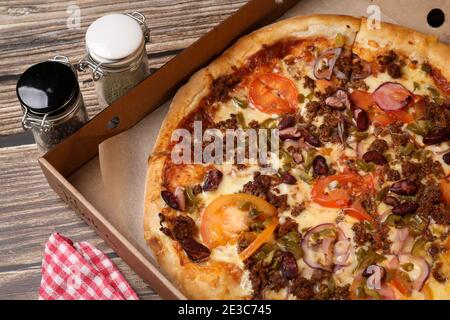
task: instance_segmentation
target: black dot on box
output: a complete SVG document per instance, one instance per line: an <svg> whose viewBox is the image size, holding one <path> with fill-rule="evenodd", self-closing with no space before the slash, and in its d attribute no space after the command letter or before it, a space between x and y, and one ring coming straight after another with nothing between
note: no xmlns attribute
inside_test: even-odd
<svg viewBox="0 0 450 320"><path fill-rule="evenodd" d="M434 8L428 13L427 17L427 21L430 26L434 28L437 28L441 26L445 21L445 15L443 11L442 10L438 8Z"/></svg>

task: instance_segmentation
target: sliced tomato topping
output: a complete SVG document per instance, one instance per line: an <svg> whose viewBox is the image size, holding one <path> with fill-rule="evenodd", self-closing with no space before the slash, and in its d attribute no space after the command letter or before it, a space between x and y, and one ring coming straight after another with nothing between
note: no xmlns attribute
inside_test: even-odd
<svg viewBox="0 0 450 320"><path fill-rule="evenodd" d="M221 245L224 245L232 241L236 240L240 233L247 230L250 219L248 213L248 206L256 209L260 214L260 219L263 220L267 218L275 216L277 212L276 208L263 199L259 197L243 193L220 196L211 202L205 209L202 216L201 225L201 234L203 242L211 249ZM247 209L241 209L246 204Z"/></svg>
<svg viewBox="0 0 450 320"><path fill-rule="evenodd" d="M368 175L363 177L353 172L346 172L317 179L314 183L311 193L311 197L313 201L325 207L336 208L342 208L349 207L350 201L350 197L354 191L360 190L363 188L369 190L373 188L373 178Z"/></svg>
<svg viewBox="0 0 450 320"><path fill-rule="evenodd" d="M424 294L425 300L433 300L434 298L433 292L429 284L430 283L426 283L422 289L422 293Z"/></svg>
<svg viewBox="0 0 450 320"><path fill-rule="evenodd" d="M411 116L408 112L401 110L397 110L399 111L392 111L386 112L387 116L394 120L395 121L400 121L404 123L409 123L413 121L414 119L412 115Z"/></svg>
<svg viewBox="0 0 450 320"><path fill-rule="evenodd" d="M406 278L402 276L401 272L395 271L397 272L394 272L393 276L390 282L388 282L402 294L406 296L410 296L412 293L412 286L411 282L406 279Z"/></svg>
<svg viewBox="0 0 450 320"><path fill-rule="evenodd" d="M344 208L344 213L360 221L370 221L374 219L367 213L367 212L362 205L360 201L354 201L348 208Z"/></svg>
<svg viewBox="0 0 450 320"><path fill-rule="evenodd" d="M371 93L359 90L354 90L350 95L350 99L353 104L358 107L367 111L369 111L369 108L375 104Z"/></svg>
<svg viewBox="0 0 450 320"><path fill-rule="evenodd" d="M447 179L442 179L440 182L440 188L442 195L443 198L446 203L450 205L450 181L446 180Z"/></svg>
<svg viewBox="0 0 450 320"><path fill-rule="evenodd" d="M398 83L390 82L386 82L379 86L372 94L374 102L383 110L388 111L396 111L406 107L412 104L414 100L413 94L402 85Z"/></svg>
<svg viewBox="0 0 450 320"><path fill-rule="evenodd" d="M298 93L295 84L287 78L274 73L268 73L264 74L261 74L256 77L251 84L249 94L252 104L258 109L267 114L275 114L292 113L296 112L298 97Z"/></svg>
<svg viewBox="0 0 450 320"><path fill-rule="evenodd" d="M414 119L417 120L422 119L425 115L425 101L423 97L421 96L416 96L415 99L415 101L411 108L412 110L412 114Z"/></svg>
<svg viewBox="0 0 450 320"><path fill-rule="evenodd" d="M322 79L318 79L320 80L316 80L316 85L317 89L321 92L326 92L327 88L332 88L334 87L334 83L330 80Z"/></svg>
<svg viewBox="0 0 450 320"><path fill-rule="evenodd" d="M359 276L355 277L350 287L350 299L353 300L366 300L363 294L363 283L361 277L362 276Z"/></svg>
<svg viewBox="0 0 450 320"><path fill-rule="evenodd" d="M405 110L383 110L377 106L371 93L359 90L354 90L350 95L350 99L353 104L358 107L365 110L369 113L369 117L371 122L380 124L384 126L388 125L397 121L400 121L404 123L410 123L415 119L416 115L415 113L417 112L417 116L422 116L424 111L420 104L418 104L417 109L413 109L414 117Z"/></svg>
<svg viewBox="0 0 450 320"><path fill-rule="evenodd" d="M272 217L266 227L246 249L239 254L240 258L244 261L250 257L265 243L271 240L274 232L278 224L278 219L274 217Z"/></svg>
<svg viewBox="0 0 450 320"><path fill-rule="evenodd" d="M443 92L446 96L450 96L450 81L449 81L442 75L441 71L436 68L433 67L431 73L431 75L435 83Z"/></svg>

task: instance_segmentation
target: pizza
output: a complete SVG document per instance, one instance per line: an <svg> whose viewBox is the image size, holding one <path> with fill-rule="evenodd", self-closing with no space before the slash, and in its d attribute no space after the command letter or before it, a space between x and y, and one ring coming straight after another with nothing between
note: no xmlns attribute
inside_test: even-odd
<svg viewBox="0 0 450 320"><path fill-rule="evenodd" d="M449 146L450 128L450 48L433 37L400 26L384 23L377 30L364 18L333 15L319 15L287 19L262 28L242 38L207 67L197 72L175 95L148 162L144 220L145 239L165 273L189 299L450 299L450 150ZM265 140L278 141L278 152L267 151L266 161L246 161L249 155L244 151L244 161L194 161L192 153L187 161L174 161L175 149L183 141L195 152L197 139L180 138L175 132L194 135L200 124L200 137L205 137L207 130L212 130L219 137L230 130L264 130L277 133ZM248 145L262 145L247 136L243 140ZM206 141L199 141L200 151L208 149Z"/></svg>

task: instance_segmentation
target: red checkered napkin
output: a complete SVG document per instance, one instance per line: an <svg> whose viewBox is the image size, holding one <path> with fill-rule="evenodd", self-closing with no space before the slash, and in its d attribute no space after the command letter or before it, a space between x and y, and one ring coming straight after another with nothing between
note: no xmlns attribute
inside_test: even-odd
<svg viewBox="0 0 450 320"><path fill-rule="evenodd" d="M126 299L131 300L135 300L139 299L136 294L115 266L105 254L86 242L74 243L69 239L64 237L57 233L53 233L50 237L45 247L44 256L42 264L42 276L41 285L39 291L39 299L44 300L52 300L56 299L69 300L121 300Z"/></svg>

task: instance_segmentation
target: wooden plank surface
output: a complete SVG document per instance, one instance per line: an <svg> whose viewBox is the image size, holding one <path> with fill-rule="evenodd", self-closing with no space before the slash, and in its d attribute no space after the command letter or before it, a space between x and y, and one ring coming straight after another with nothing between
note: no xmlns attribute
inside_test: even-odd
<svg viewBox="0 0 450 320"><path fill-rule="evenodd" d="M67 55L73 63L79 61L84 56L84 35L87 28L94 20L107 13L139 11L145 15L151 31L151 42L147 45L150 67L155 70L181 50L189 45L240 7L245 1L237 0L174 1L170 0L126 1L98 1L94 0L72 1L29 1L15 1L0 1L0 94L1 98L0 111L0 136L22 131L20 124L21 111L15 93L15 85L19 76L29 65L43 61L56 55ZM91 116L99 111L90 74L80 74L84 99ZM66 12L69 4L77 4L81 10L80 29L71 29L67 27L68 13Z"/></svg>
<svg viewBox="0 0 450 320"><path fill-rule="evenodd" d="M84 55L83 39L87 26L97 18L107 13L139 11L146 16L151 32L151 43L147 45L150 68L156 69L239 8L246 1L240 0L209 0L199 1L189 0L107 1L90 0L76 1L33 1L15 0L11 1L0 1L0 271L0 299L37 299L40 279L40 268L44 244L52 232L59 232L76 241L88 241L104 251L113 260L142 299L159 299L157 295L50 189L37 163L38 153L34 144L21 145L31 141L30 136L23 132L20 123L22 114L15 95L15 85L19 76L29 65L43 61L57 54L68 55L74 63ZM99 111L90 74L80 74L81 89L91 117ZM70 4L77 4L81 10L81 22L79 30L67 28L68 8Z"/></svg>

